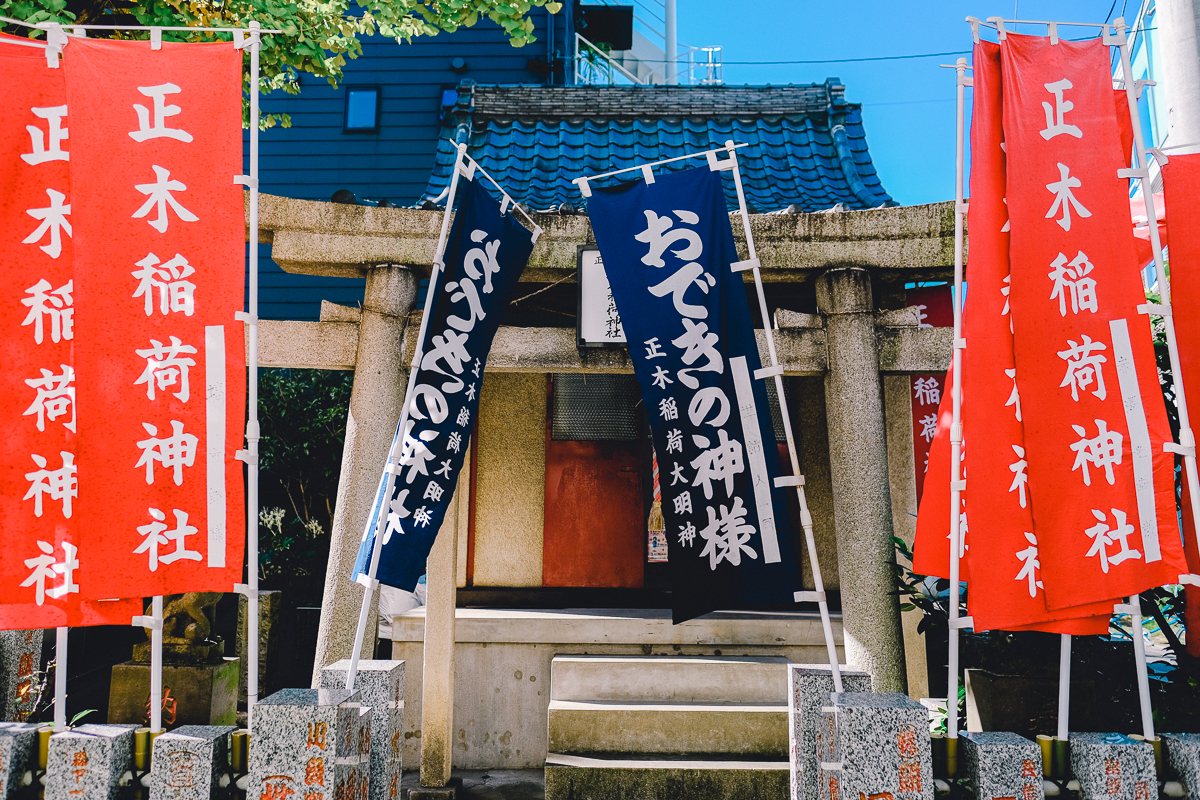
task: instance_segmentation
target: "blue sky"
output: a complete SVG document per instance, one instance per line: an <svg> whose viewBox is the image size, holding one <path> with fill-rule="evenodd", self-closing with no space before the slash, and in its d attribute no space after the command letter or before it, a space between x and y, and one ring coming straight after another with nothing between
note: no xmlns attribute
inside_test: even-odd
<svg viewBox="0 0 1200 800"><path fill-rule="evenodd" d="M677 0L679 42L693 46L722 45L725 64L724 77L726 84L822 83L827 77L840 77L847 88L847 100L862 103L869 148L885 189L899 202L906 205L954 199L955 88L952 70L939 68L938 64L952 63L957 56L857 63L805 64L736 64L740 62L858 58L969 50L972 42L966 15L1014 17L1014 0L990 2L851 0L817 3L793 0ZM1100 21L1107 14L1113 0L1017 0L1020 18L1068 21ZM1125 11L1127 21L1135 16L1140 0L1128 0ZM1117 0L1114 17L1121 14L1123 0Z"/></svg>

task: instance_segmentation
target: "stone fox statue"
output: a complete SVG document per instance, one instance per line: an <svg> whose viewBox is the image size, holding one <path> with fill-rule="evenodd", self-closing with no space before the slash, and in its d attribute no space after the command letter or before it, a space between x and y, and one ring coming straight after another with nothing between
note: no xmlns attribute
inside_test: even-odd
<svg viewBox="0 0 1200 800"><path fill-rule="evenodd" d="M212 631L212 609L222 596L221 592L193 592L166 596L163 611L163 636L164 652L169 652L173 659L182 657L203 662L213 657L213 652L223 649L218 641L209 641ZM149 660L149 641L135 646L135 658L139 660ZM146 607L147 616L151 615L151 606ZM147 627L146 632L149 640L151 631Z"/></svg>

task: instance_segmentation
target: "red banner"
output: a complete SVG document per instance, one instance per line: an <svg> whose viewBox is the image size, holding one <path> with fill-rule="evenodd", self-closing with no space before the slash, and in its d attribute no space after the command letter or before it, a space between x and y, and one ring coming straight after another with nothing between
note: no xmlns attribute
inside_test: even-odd
<svg viewBox="0 0 1200 800"><path fill-rule="evenodd" d="M1161 449L1170 436L1153 356L1148 319L1136 311L1144 299L1133 249L1126 181L1116 175L1125 162L1114 108L1108 49L1101 41L1075 42L1009 34L1000 47L1003 77L1003 124L1007 153L1007 202L1011 220L1012 310L1017 385L1022 403L1028 482L1035 498L1048 494L1054 502L1035 502L1033 510L1047 606L1058 609L1130 594L1176 580L1184 565L1175 518L1172 457Z"/></svg>
<svg viewBox="0 0 1200 800"><path fill-rule="evenodd" d="M949 434L952 421L951 388L953 381L953 369L951 365L943 380L944 387L936 413L935 433L929 447L923 489L920 494L913 550L913 571L921 575L948 578L950 569L950 474L951 452ZM965 550L960 550L960 580L967 582L969 569ZM960 524L964 530L966 526L965 508L960 496ZM965 445L960 452L960 464L965 463ZM960 467L960 479L963 474L964 467Z"/></svg>
<svg viewBox="0 0 1200 800"><path fill-rule="evenodd" d="M918 504L923 493L925 477L929 462L929 450L937 428L937 410L946 387L945 373L910 375L911 408L913 427L913 442L916 489ZM917 312L919 328L948 327L953 326L952 287L948 285L910 289L906 291L906 306Z"/></svg>
<svg viewBox="0 0 1200 800"><path fill-rule="evenodd" d="M11 45L0 48L0 101L8 111L0 119L0 294L0 364L0 414L6 433L0 440L0 553L0 629L49 627L62 625L129 624L132 615L140 612L140 599L95 605L79 599L89 588L95 597L107 593L103 566L81 554L78 490L80 460L76 403L72 212L68 172L70 149L64 70L49 68L42 50Z"/></svg>
<svg viewBox="0 0 1200 800"><path fill-rule="evenodd" d="M91 600L119 594L152 595L183 591L229 590L242 574L244 517L242 468L233 457L243 438L245 371L243 324L234 318L244 305L244 216L242 194L234 179L241 171L241 53L230 44L164 44L154 51L149 42L72 39L66 59L67 93L72 112L71 182L75 249L75 351L78 368L79 427L88 432L77 450L88 474L79 481L76 517L87 536L85 558L107 576L103 586L80 595Z"/></svg>

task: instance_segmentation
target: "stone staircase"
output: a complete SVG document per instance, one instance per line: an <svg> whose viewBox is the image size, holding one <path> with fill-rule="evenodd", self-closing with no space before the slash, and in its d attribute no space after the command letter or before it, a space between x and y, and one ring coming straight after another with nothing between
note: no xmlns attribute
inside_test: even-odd
<svg viewBox="0 0 1200 800"><path fill-rule="evenodd" d="M595 800L637 798L641 800L787 800L789 794L787 659L782 657L664 657L558 656L553 659L548 719L549 753L546 763L546 800Z"/></svg>

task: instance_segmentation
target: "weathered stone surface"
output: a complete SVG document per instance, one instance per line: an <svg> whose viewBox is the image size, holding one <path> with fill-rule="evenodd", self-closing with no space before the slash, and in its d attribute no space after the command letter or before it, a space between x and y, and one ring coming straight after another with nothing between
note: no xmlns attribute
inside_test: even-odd
<svg viewBox="0 0 1200 800"><path fill-rule="evenodd" d="M829 706L834 686L831 669L828 665L814 664L788 664L789 726L789 743L791 771L791 800L815 800L817 796L818 763L816 739L816 726L822 709ZM842 667L841 676L844 690L850 692L871 692L871 680L869 674L851 667Z"/></svg>
<svg viewBox="0 0 1200 800"><path fill-rule="evenodd" d="M1166 766L1170 778L1179 781L1184 787L1188 800L1200 800L1200 734L1192 733L1162 735Z"/></svg>
<svg viewBox="0 0 1200 800"><path fill-rule="evenodd" d="M359 694L339 689L284 689L258 702L253 712L249 771L248 796L279 798L297 797L312 800L328 800L364 797L364 784L369 787L370 709L361 705Z"/></svg>
<svg viewBox="0 0 1200 800"><path fill-rule="evenodd" d="M40 665L43 630L8 630L0 632L0 706L0 721L14 721L31 711L37 697L31 690Z"/></svg>
<svg viewBox="0 0 1200 800"><path fill-rule="evenodd" d="M238 729L233 726L183 726L158 737L154 742L151 767L150 800L210 800L219 786L220 778L229 770L229 744L231 734Z"/></svg>
<svg viewBox="0 0 1200 800"><path fill-rule="evenodd" d="M819 800L876 796L886 792L898 800L933 800L934 792L930 738L928 732L928 711L919 703L899 693L842 693L831 696L831 705L822 710L816 726L817 757L820 763L820 777L817 788Z"/></svg>
<svg viewBox="0 0 1200 800"><path fill-rule="evenodd" d="M132 768L133 735L136 725L113 725L85 724L70 730L55 734L50 737L45 785L45 797L57 800L115 800L118 794L120 778Z"/></svg>
<svg viewBox="0 0 1200 800"><path fill-rule="evenodd" d="M545 800L703 800L778 800L787 797L788 769L785 761L703 760L656 760L652 757L635 755L623 759L551 754L545 767Z"/></svg>
<svg viewBox="0 0 1200 800"><path fill-rule="evenodd" d="M354 370L358 341L358 325L354 322L319 322L259 320L259 367L292 368L311 368L345 370ZM249 345L247 336L247 355Z"/></svg>
<svg viewBox="0 0 1200 800"><path fill-rule="evenodd" d="M168 728L180 725L230 725L235 723L237 711L237 687L239 671L237 659L229 658L215 664L196 666L163 664L163 697L168 698L163 724ZM150 665L130 661L113 666L108 711L108 723L147 725L150 685Z"/></svg>
<svg viewBox="0 0 1200 800"><path fill-rule="evenodd" d="M283 599L282 592L261 590L259 594L259 612L258 697L267 697L281 687L271 680L271 676L279 674L278 665L283 656L283 639L285 632L282 627ZM248 602L245 595L238 595L237 655L239 665L238 688L238 704L244 706L247 699L247 679L248 675L247 644L248 640L246 629Z"/></svg>
<svg viewBox="0 0 1200 800"><path fill-rule="evenodd" d="M960 755L970 788L974 793L976 800L999 800L1003 798L1026 800L1040 800L1044 797L1041 749L1035 742L1013 733L1001 732L973 732L959 738Z"/></svg>
<svg viewBox="0 0 1200 800"><path fill-rule="evenodd" d="M402 753L404 721L405 662L391 660L360 660L355 685L364 705L371 709L370 716L371 739L374 744L370 754L370 800L395 800L398 796L402 774ZM344 687L350 660L342 660L322 670L322 689L338 689Z"/></svg>
<svg viewBox="0 0 1200 800"><path fill-rule="evenodd" d="M37 725L26 723L0 722L0 800L7 800L14 795L20 787L25 773L35 768L38 742Z"/></svg>
<svg viewBox="0 0 1200 800"><path fill-rule="evenodd" d="M1122 734L1088 733L1070 733L1071 769L1080 786L1080 800L1149 800L1157 794L1153 747L1149 744L1134 740Z"/></svg>

